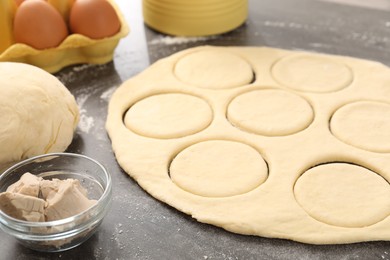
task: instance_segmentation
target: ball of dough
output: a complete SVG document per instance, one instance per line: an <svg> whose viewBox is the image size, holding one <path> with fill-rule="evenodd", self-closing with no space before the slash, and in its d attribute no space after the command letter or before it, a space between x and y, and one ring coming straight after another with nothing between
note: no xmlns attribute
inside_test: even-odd
<svg viewBox="0 0 390 260"><path fill-rule="evenodd" d="M0 62L0 166L38 155L53 152L64 152L73 139L73 135L79 119L79 110L74 97L69 91L56 77L41 69L28 64L9 62Z"/></svg>

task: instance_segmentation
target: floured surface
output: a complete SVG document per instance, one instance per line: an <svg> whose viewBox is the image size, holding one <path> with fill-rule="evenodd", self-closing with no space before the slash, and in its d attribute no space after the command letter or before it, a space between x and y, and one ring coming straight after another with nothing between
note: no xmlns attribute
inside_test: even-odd
<svg viewBox="0 0 390 260"><path fill-rule="evenodd" d="M110 102L107 127L119 165L131 176L152 196L203 222L219 226L237 233L289 239L316 244L343 243L390 239L390 202L388 182L390 178L390 154L386 152L390 145L373 137L363 137L370 145L356 146L354 137L350 140L344 139L344 121L339 122L338 118L351 111L343 109L354 102L363 101L388 105L390 80L390 69L378 63L350 58L288 51L268 48L202 47L183 51L156 63L142 73L124 83L114 94ZM188 128L177 135L159 135L159 129L169 129L168 120L160 120L155 125L153 136L132 130L131 122L125 126L123 116L141 101L157 95L183 94L193 100L201 99L211 107L211 119L207 109L200 110L195 121L200 123L192 125L178 123L178 128ZM188 57L192 59L214 51L227 57L226 66L231 69L230 59L246 63L253 71L254 81L243 80L241 84L225 85L227 77L236 78L231 71L219 87L211 75L191 85L188 81L192 71L176 73L175 66ZM199 148L198 144L234 144L255 152L264 162L264 166L243 166L237 168L250 174L243 177L244 184L233 178L227 178L216 185L222 173L212 174L218 168L222 169L243 153L237 148L237 157L231 156L232 149L216 149L220 156L210 156L214 162L211 167L206 163L196 164L197 161L207 162L207 156L200 156L203 150L214 150L207 145ZM377 138L387 137L387 133L381 133L388 127L388 117L378 117L367 121L375 122ZM253 98L258 98L269 111L264 115L257 113L250 114ZM267 98L261 101L264 93L269 93L285 104L276 105ZM176 111L181 109L181 100L169 102L170 110ZM331 163L337 163L351 170L346 175ZM322 188L313 193L308 183L314 183ZM242 66L243 71L237 70L238 75L248 75L246 66ZM323 165L331 166L324 171L312 170ZM300 69L287 67L289 63L299 64ZM266 128L258 122L258 118L269 123ZM366 189L351 189L353 184L360 185ZM366 131L355 129L357 138ZM235 183L242 188L236 191L231 190ZM192 173L191 163L200 168ZM332 187L340 187L337 193L331 193ZM362 217L353 212L367 211ZM223 70L219 67L216 71L218 78ZM360 176L341 183L350 176ZM267 175L264 175L262 167L266 167ZM191 70L188 64L183 68ZM184 115L189 108L183 108ZM343 205L348 205L347 210L343 209ZM368 203L375 198L375 203ZM340 179L336 175L341 172Z"/></svg>

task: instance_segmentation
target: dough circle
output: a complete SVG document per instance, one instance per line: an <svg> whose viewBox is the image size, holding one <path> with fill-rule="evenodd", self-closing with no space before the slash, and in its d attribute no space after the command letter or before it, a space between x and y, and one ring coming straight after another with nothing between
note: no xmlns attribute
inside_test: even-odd
<svg viewBox="0 0 390 260"><path fill-rule="evenodd" d="M337 138L346 143L355 147L375 152L390 153L390 104L381 102L371 101L360 101L345 105L336 111L332 117L330 124L331 131Z"/></svg>
<svg viewBox="0 0 390 260"><path fill-rule="evenodd" d="M3 165L13 163L34 156L51 152L62 152L66 149L73 139L73 135L79 119L79 111L75 100L73 96L68 90L57 78L45 71L37 67L28 64L8 62L0 62L0 170Z"/></svg>
<svg viewBox="0 0 390 260"><path fill-rule="evenodd" d="M197 195L207 197L224 197L242 194L251 191L260 185L266 180L268 173L267 164L259 153L253 148L245 144L231 141L219 140L209 140L192 145L179 153L173 160L169 170L172 181L184 190ZM224 160L220 160L221 156Z"/></svg>
<svg viewBox="0 0 390 260"><path fill-rule="evenodd" d="M353 228L369 226L378 222L390 215L390 188L389 184L385 179L374 172L360 166L344 163L330 163L328 164L320 165L307 170L298 180L295 185L294 190L295 196L298 202L311 216L319 221L332 225Z"/></svg>
<svg viewBox="0 0 390 260"><path fill-rule="evenodd" d="M176 93L160 94L148 97L136 103L126 112L124 120L126 127L132 131L142 136L165 139L168 138L177 138L192 134L202 130L208 126L212 120L212 112L210 106L202 99L191 95Z"/></svg>
<svg viewBox="0 0 390 260"><path fill-rule="evenodd" d="M240 95L233 99L228 108L227 115L230 122L235 126L245 131L261 135L270 136L280 136L292 134L300 131L307 127L312 122L314 115L313 111L309 103L301 97L295 94L286 91L274 89L262 89L248 92Z"/></svg>
<svg viewBox="0 0 390 260"><path fill-rule="evenodd" d="M189 54L181 58L177 63L174 70L174 73L178 79L184 82L201 88L214 89L226 89L238 87L251 83L253 79L253 72L249 63L242 58L232 53L221 51L212 51L206 50Z"/></svg>
<svg viewBox="0 0 390 260"><path fill-rule="evenodd" d="M311 54L295 54L284 58L279 61L273 66L272 73L275 79L282 84L295 90L302 91L322 93L338 91L348 86L352 82L353 76L350 69L342 63L334 61L327 57Z"/></svg>

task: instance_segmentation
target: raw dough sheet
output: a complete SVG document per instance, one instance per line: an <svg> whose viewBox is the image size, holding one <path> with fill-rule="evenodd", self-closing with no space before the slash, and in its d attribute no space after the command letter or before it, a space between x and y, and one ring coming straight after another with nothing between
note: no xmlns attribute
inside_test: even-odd
<svg viewBox="0 0 390 260"><path fill-rule="evenodd" d="M132 177L151 195L202 222L218 226L235 233L287 239L314 244L346 243L390 239L390 69L379 63L355 58L261 47L220 47L202 46L180 52L159 61L118 88L110 101L106 126L118 163Z"/></svg>

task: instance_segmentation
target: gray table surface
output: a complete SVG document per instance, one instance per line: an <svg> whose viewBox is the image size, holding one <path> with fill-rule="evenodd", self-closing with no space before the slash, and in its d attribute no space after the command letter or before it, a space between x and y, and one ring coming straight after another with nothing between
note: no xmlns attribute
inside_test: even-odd
<svg viewBox="0 0 390 260"><path fill-rule="evenodd" d="M390 0L372 0L368 1L348 0L250 0L250 13L246 24L234 31L220 36L201 38L182 38L166 36L149 29L143 24L140 0L116 0L131 27L131 33L121 41L116 50L113 62L103 65L79 65L66 68L55 74L70 90L75 96L80 107L81 120L73 142L67 151L88 155L102 162L113 175L113 202L111 210L97 233L81 246L65 252L47 254L32 251L21 246L12 238L0 230L0 259L190 259L390 259L390 242L375 242L340 245L309 245L286 240L237 235L213 226L196 222L188 216L154 199L141 189L134 180L127 176L116 163L105 128L108 101L111 95L120 84L145 69L150 64L161 58L190 47L201 45L269 46L295 50L305 50L332 54L345 55L374 60L390 65Z"/></svg>

